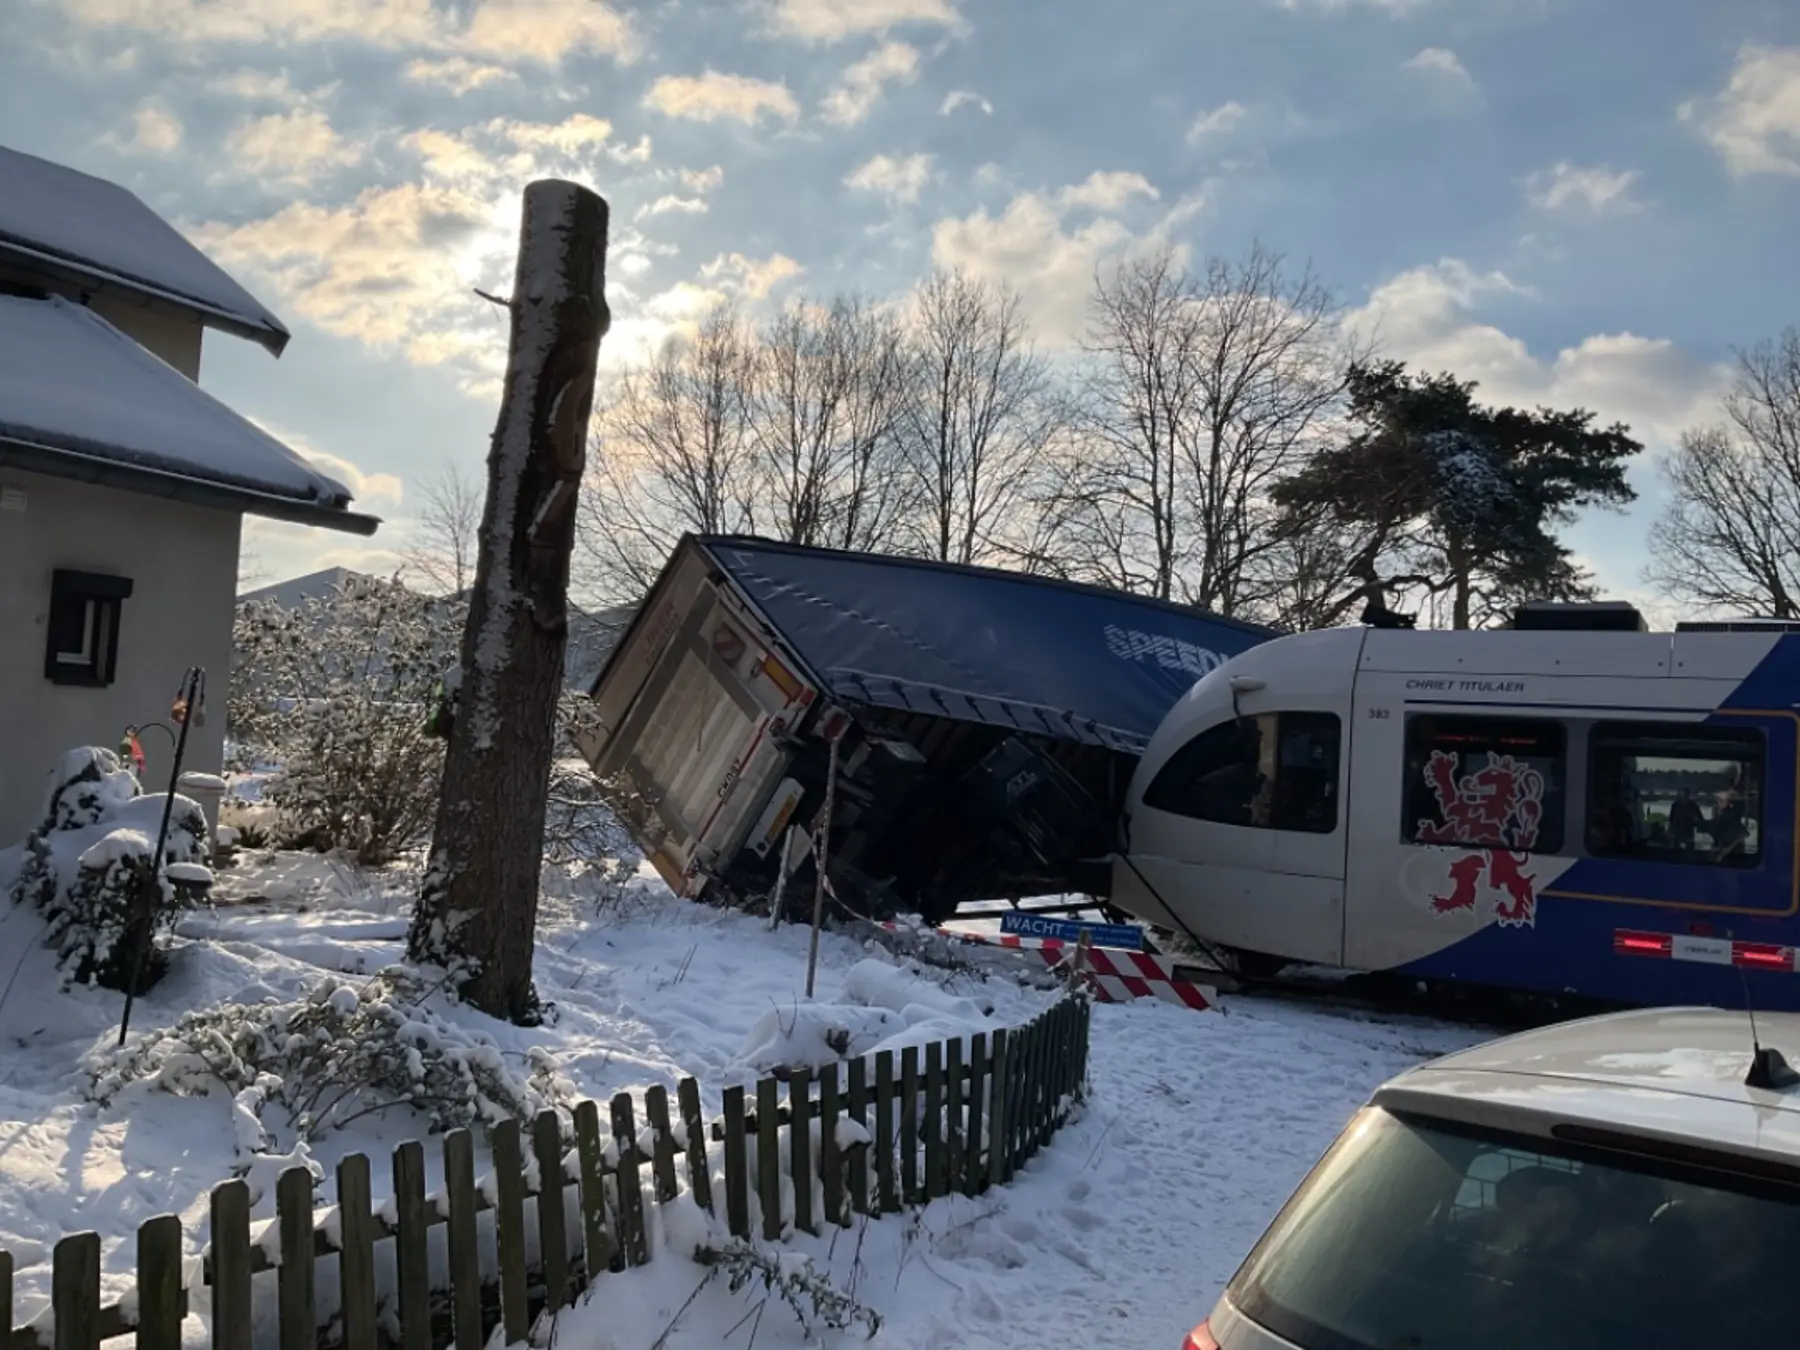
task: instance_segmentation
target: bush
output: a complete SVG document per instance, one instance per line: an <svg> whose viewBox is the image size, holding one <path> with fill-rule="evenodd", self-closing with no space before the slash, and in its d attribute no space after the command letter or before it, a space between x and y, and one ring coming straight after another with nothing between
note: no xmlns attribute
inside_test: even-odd
<svg viewBox="0 0 1800 1350"><path fill-rule="evenodd" d="M471 1127L485 1130L508 1118L528 1123L542 1110L573 1101L573 1088L544 1051L529 1051L524 1073L508 1066L497 1043L444 1018L429 1005L437 988L412 967L394 965L358 988L328 978L299 1000L227 1005L188 1014L170 1028L149 1033L121 1052L104 1052L90 1067L90 1098L106 1106L128 1085L142 1082L179 1095L204 1095L217 1084L235 1095L241 1125L254 1118L262 1140L246 1151L264 1151L272 1131L264 1112L278 1106L302 1143L363 1116L397 1108L418 1110L434 1132Z"/></svg>
<svg viewBox="0 0 1800 1350"><path fill-rule="evenodd" d="M155 842L168 795L144 795L136 778L110 749L86 747L68 752L54 771L41 822L24 841L25 859L11 896L13 903L32 902L47 918L47 942L56 949L60 966L71 979L124 990L141 941L150 944L145 953L143 987L154 983L167 963L163 944L180 912L203 897L210 883L210 840L204 813L197 803L177 794L172 802L162 870L155 866Z"/></svg>
<svg viewBox="0 0 1800 1350"><path fill-rule="evenodd" d="M428 839L438 801L444 746L430 731L443 675L455 664L463 617L461 603L412 593L398 582L352 576L327 595L306 600L290 610L268 600L239 606L234 636L236 661L229 696L229 721L243 753L281 766L263 788L284 846L347 850L365 865L378 866Z"/></svg>

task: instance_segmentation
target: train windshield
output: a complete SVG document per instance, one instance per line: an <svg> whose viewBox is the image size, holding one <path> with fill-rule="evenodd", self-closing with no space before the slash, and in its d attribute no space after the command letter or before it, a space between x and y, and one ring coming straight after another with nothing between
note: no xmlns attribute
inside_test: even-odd
<svg viewBox="0 0 1800 1350"><path fill-rule="evenodd" d="M1535 1350L1599 1350L1652 1345L1771 1345L1796 1343L1800 1320L1785 1294L1795 1251L1800 1251L1800 1192L1770 1181L1638 1165L1622 1155L1566 1151L1543 1140L1444 1126L1370 1108L1356 1121L1303 1185L1247 1260L1227 1293L1237 1310L1275 1334L1309 1350L1483 1350L1495 1346L1528 1346Z"/></svg>

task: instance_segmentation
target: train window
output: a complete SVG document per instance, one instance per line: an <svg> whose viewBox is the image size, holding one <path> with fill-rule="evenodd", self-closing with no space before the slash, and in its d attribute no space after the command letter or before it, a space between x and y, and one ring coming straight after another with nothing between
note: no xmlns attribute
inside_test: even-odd
<svg viewBox="0 0 1800 1350"><path fill-rule="evenodd" d="M1591 731L1587 834L1588 851L1594 855L1737 867L1754 867L1761 858L1764 767L1763 734L1755 729L1644 724L1601 723Z"/></svg>
<svg viewBox="0 0 1800 1350"><path fill-rule="evenodd" d="M1145 790L1144 804L1153 809L1216 823L1312 833L1330 833L1336 829L1341 725L1334 713L1282 712L1221 723L1199 734L1174 753Z"/></svg>
<svg viewBox="0 0 1800 1350"><path fill-rule="evenodd" d="M1555 854L1563 844L1566 739L1562 723L1547 720L1474 716L1416 715L1407 722L1403 837L1410 842Z"/></svg>

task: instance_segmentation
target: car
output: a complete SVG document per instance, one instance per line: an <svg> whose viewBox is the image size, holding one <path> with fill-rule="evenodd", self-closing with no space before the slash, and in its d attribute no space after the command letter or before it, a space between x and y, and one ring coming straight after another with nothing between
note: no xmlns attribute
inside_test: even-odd
<svg viewBox="0 0 1800 1350"><path fill-rule="evenodd" d="M1183 1350L1628 1350L1652 1346L1800 1346L1800 1322L1784 1293L1800 1243L1800 1073L1800 1014L1756 1014L1709 1008L1661 1008L1582 1019L1510 1036L1426 1063L1385 1083L1360 1110L1271 1223Z"/></svg>

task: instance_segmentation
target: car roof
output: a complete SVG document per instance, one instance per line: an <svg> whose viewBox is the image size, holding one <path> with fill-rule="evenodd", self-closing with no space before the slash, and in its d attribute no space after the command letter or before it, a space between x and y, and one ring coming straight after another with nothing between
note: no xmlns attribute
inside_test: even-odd
<svg viewBox="0 0 1800 1350"><path fill-rule="evenodd" d="M1748 1087L1744 1081L1754 1054L1750 1014L1711 1008L1659 1008L1581 1019L1499 1039L1426 1063L1391 1080L1376 1093L1372 1104L1496 1128L1547 1134L1558 1125L1579 1125L1787 1163L1800 1163L1800 1087L1780 1091ZM1754 1017L1756 1044L1775 1049L1800 1069L1800 1014L1766 1013Z"/></svg>

